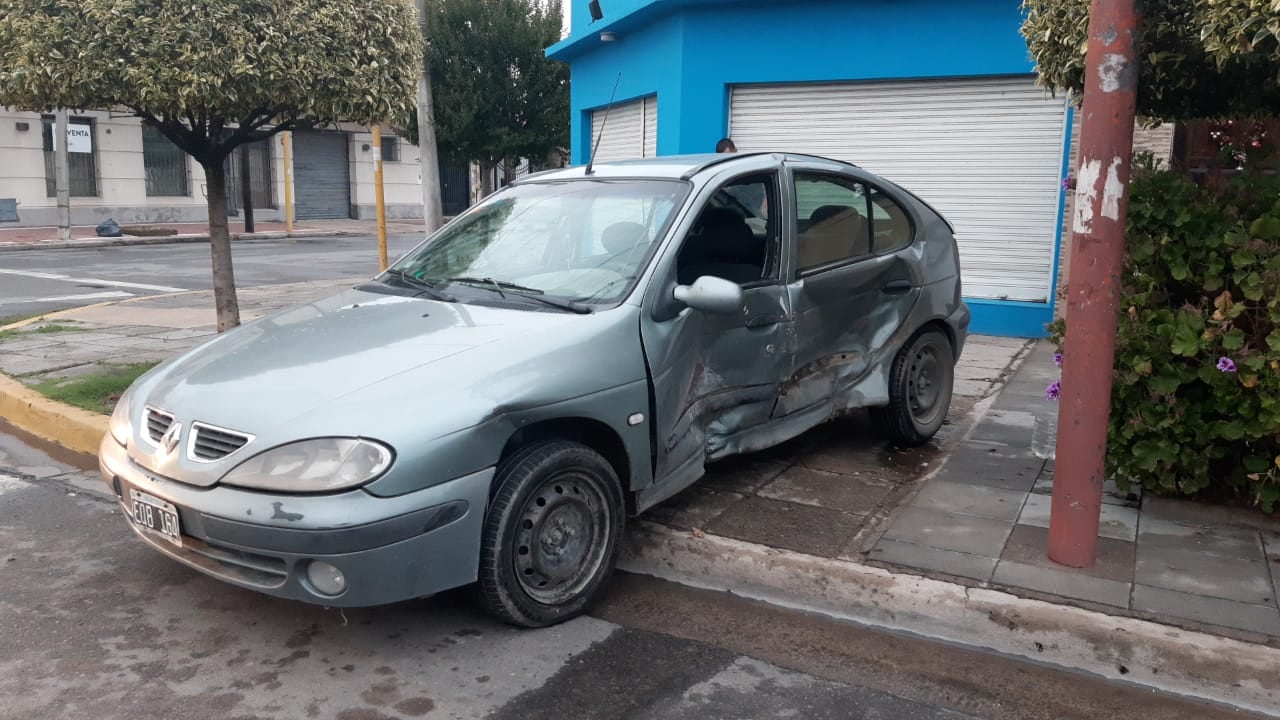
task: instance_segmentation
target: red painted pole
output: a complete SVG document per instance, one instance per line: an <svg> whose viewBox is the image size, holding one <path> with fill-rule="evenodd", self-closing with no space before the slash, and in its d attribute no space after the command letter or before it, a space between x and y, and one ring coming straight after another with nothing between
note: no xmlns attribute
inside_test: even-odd
<svg viewBox="0 0 1280 720"><path fill-rule="evenodd" d="M1140 23L1134 0L1092 0L1089 26L1077 185L1072 221L1073 240L1068 289L1067 321L1048 550L1050 560L1072 567L1090 567L1095 561L1105 471L1104 467L1123 255L1138 76L1136 45Z"/></svg>

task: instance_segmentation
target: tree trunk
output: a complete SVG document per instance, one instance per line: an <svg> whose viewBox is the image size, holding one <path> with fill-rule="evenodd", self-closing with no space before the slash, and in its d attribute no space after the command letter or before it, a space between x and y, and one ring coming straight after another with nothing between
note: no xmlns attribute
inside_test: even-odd
<svg viewBox="0 0 1280 720"><path fill-rule="evenodd" d="M218 333L224 332L239 325L240 321L227 219L227 180L223 162L220 158L201 162L206 175L212 273Z"/></svg>
<svg viewBox="0 0 1280 720"><path fill-rule="evenodd" d="M254 221L254 213L252 199L250 147L247 142L239 147L239 175L241 191L241 202L245 233L251 233L255 232Z"/></svg>

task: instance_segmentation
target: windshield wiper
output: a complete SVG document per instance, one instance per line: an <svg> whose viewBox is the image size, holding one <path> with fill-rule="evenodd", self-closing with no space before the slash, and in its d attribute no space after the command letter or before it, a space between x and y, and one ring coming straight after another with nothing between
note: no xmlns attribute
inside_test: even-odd
<svg viewBox="0 0 1280 720"><path fill-rule="evenodd" d="M424 294L437 300L447 302L456 302L456 298L436 288L435 285L410 274L406 270L394 268L387 270L387 274L395 278L400 282L412 288L420 291Z"/></svg>
<svg viewBox="0 0 1280 720"><path fill-rule="evenodd" d="M520 297L539 302L554 307L579 314L591 314L594 309L572 301L564 301L545 297L545 291L535 288L523 286L513 282L497 280L488 277L484 278L464 277L449 277L448 282L462 283L493 290L505 299L507 290Z"/></svg>
<svg viewBox="0 0 1280 720"><path fill-rule="evenodd" d="M512 282L496 280L491 277L480 278L463 276L448 278L448 282L464 283L466 284L490 286L502 295L503 288L528 294L539 295L543 295L544 291L540 289L520 285Z"/></svg>

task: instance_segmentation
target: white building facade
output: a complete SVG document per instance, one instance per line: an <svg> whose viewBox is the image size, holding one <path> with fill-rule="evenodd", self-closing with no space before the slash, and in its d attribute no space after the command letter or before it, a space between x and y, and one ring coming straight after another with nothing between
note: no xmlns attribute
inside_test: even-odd
<svg viewBox="0 0 1280 720"><path fill-rule="evenodd" d="M156 130L123 112L94 111L71 114L68 148L73 225L94 225L110 218L121 224L150 223L207 222L207 183L201 167ZM367 127L345 123L331 129L293 132L295 221L348 218L366 219L375 217L373 136ZM40 227L56 225L53 116L0 108L0 227ZM280 135L250 145L249 161L244 168L239 151L228 162L230 207L233 216L240 214L242 184L247 177L252 192L255 220L283 220L285 177L283 147ZM384 191L388 219L422 218L422 181L418 147L384 129L382 140ZM454 170L441 168L445 214L459 213L469 201L466 169Z"/></svg>

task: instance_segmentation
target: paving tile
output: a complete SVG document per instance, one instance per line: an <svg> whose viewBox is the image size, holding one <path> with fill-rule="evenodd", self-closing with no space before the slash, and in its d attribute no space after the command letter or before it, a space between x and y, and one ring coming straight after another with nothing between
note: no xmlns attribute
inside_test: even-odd
<svg viewBox="0 0 1280 720"><path fill-rule="evenodd" d="M1193 524L1169 519L1146 507L1141 513L1138 532L1139 543L1149 547L1162 547L1232 558L1261 559L1262 555L1261 537L1255 529L1221 525Z"/></svg>
<svg viewBox="0 0 1280 720"><path fill-rule="evenodd" d="M1280 611L1271 606L1242 603L1137 584L1133 587L1132 600L1132 609L1191 620L1199 622L1276 636L1280 636Z"/></svg>
<svg viewBox="0 0 1280 720"><path fill-rule="evenodd" d="M1160 588L1254 604L1273 604L1275 595L1267 565L1262 557L1242 559L1198 552L1192 549L1149 544L1139 535L1136 555L1135 582Z"/></svg>
<svg viewBox="0 0 1280 720"><path fill-rule="evenodd" d="M742 500L744 496L736 493L695 486L683 491L643 513L644 519L683 529L704 528L708 522L722 513L734 504Z"/></svg>
<svg viewBox="0 0 1280 720"><path fill-rule="evenodd" d="M990 580L997 562L996 558L946 550L886 539L881 539L868 555L869 559L908 567L945 573L951 575L986 581Z"/></svg>
<svg viewBox="0 0 1280 720"><path fill-rule="evenodd" d="M1109 538L1133 542L1136 538L1140 512L1135 508L1105 504L1101 506L1099 533L1099 538ZM1031 493L1028 497L1018 518L1018 523L1043 528L1049 527L1052 500L1051 495Z"/></svg>
<svg viewBox="0 0 1280 720"><path fill-rule="evenodd" d="M936 479L1023 492L1029 491L1034 485L1044 461L1024 451L1018 451L1003 445L966 442L950 454L945 465Z"/></svg>
<svg viewBox="0 0 1280 720"><path fill-rule="evenodd" d="M967 343L962 352L961 359L966 365L991 368L1000 371L1008 367L1016 356L1020 348L1002 347L998 345L983 343Z"/></svg>
<svg viewBox="0 0 1280 720"><path fill-rule="evenodd" d="M919 464L915 461L921 454L914 452L898 452L886 442L877 437L872 441L864 437L845 440L833 440L829 438L820 438L807 450L794 456L797 463L811 469L852 476L870 476L884 480L899 481L914 477L919 472Z"/></svg>
<svg viewBox="0 0 1280 720"><path fill-rule="evenodd" d="M1068 572L1064 570L1002 560L997 564L991 582L1065 597L1120 607L1128 607L1131 584Z"/></svg>
<svg viewBox="0 0 1280 720"><path fill-rule="evenodd" d="M51 339L47 336L35 335L17 335L7 339L0 340L0 351L7 353L25 353L49 347L59 343L55 340Z"/></svg>
<svg viewBox="0 0 1280 720"><path fill-rule="evenodd" d="M1097 548L1097 560L1091 568L1071 568L1055 563L1047 557L1048 537L1048 528L1020 524L1016 524L1011 533L1000 559L1024 564L1054 569L1069 573L1128 583L1133 580L1136 548L1134 543L1108 538L1099 538Z"/></svg>
<svg viewBox="0 0 1280 720"><path fill-rule="evenodd" d="M993 382L999 379L1003 371L1003 367L994 367L986 365L969 364L962 360L955 365L954 375L956 379Z"/></svg>
<svg viewBox="0 0 1280 720"><path fill-rule="evenodd" d="M873 479L825 472L797 465L789 469L757 491L758 495L784 501L841 510L857 514L867 514L875 510L894 488L893 484Z"/></svg>
<svg viewBox="0 0 1280 720"><path fill-rule="evenodd" d="M965 348L965 353L972 347L983 345L1002 348L1013 350L1015 354L1023 348L1029 341L1017 338L977 334L979 335L969 335L966 341Z"/></svg>
<svg viewBox="0 0 1280 720"><path fill-rule="evenodd" d="M750 494L777 476L788 467L787 463L770 460L764 460L751 456L737 456L707 465L705 475L696 483L700 486L723 491Z"/></svg>
<svg viewBox="0 0 1280 720"><path fill-rule="evenodd" d="M909 507L898 516L885 534L883 538L919 545L994 558L999 557L1014 523L967 515L956 514L925 507Z"/></svg>
<svg viewBox="0 0 1280 720"><path fill-rule="evenodd" d="M1112 479L1104 482L1103 504L1125 507L1140 508L1142 495L1140 486L1132 486L1126 491L1121 491ZM1031 490L1033 494L1051 495L1053 486L1053 460L1048 460L1044 469Z"/></svg>
<svg viewBox="0 0 1280 720"><path fill-rule="evenodd" d="M757 497L748 497L729 508L709 523L705 529L709 532L741 540L823 557L835 557L852 539L862 525L863 517L839 511Z"/></svg>
<svg viewBox="0 0 1280 720"><path fill-rule="evenodd" d="M992 388L994 383L983 380L971 380L958 378L954 380L953 391L954 395L965 397L985 397Z"/></svg>
<svg viewBox="0 0 1280 720"><path fill-rule="evenodd" d="M1280 606L1280 531L1266 531L1262 533L1265 549L1265 554L1269 567L1274 589L1274 597Z"/></svg>
<svg viewBox="0 0 1280 720"><path fill-rule="evenodd" d="M12 375L21 375L45 371L70 364L65 359L61 360L55 357L44 357L15 353L2 353L0 357L0 371Z"/></svg>
<svg viewBox="0 0 1280 720"><path fill-rule="evenodd" d="M1012 522L1017 518L1023 503L1027 496L1025 492L1011 491L976 485L943 481L935 478L910 502L913 506L930 508L942 511Z"/></svg>

